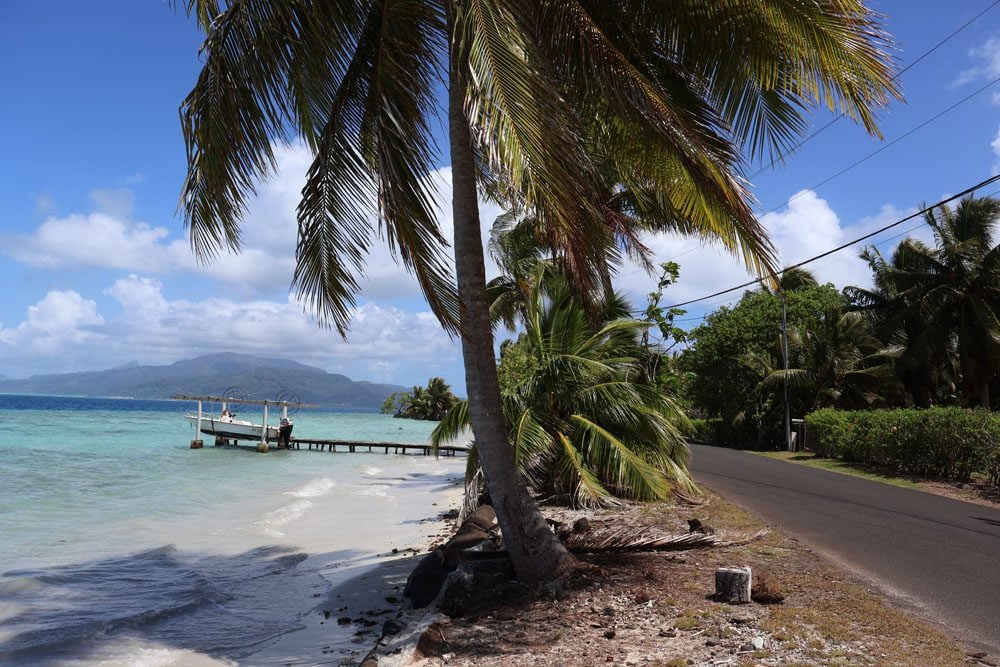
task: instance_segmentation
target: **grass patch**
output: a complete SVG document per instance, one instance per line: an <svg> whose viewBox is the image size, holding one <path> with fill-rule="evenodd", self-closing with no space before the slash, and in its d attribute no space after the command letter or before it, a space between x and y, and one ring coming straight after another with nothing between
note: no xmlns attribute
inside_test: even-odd
<svg viewBox="0 0 1000 667"><path fill-rule="evenodd" d="M884 472L865 468L845 463L836 459L820 458L810 453L780 451L776 452L760 451L753 451L751 453L771 458L854 476L910 489L924 490L919 482L911 479L897 476Z"/></svg>

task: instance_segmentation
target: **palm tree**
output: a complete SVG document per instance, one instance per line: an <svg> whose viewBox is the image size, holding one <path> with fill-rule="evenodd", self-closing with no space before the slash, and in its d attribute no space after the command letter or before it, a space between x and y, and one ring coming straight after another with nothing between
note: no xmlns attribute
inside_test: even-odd
<svg viewBox="0 0 1000 667"><path fill-rule="evenodd" d="M778 277L777 284L773 287L766 284L762 286L764 291L771 294L782 292L796 291L802 289L819 286L817 278L810 270L797 267L789 267L782 270Z"/></svg>
<svg viewBox="0 0 1000 667"><path fill-rule="evenodd" d="M769 368L761 385L773 390L787 380L790 387L806 401L803 413L824 407L832 406L844 409L867 409L885 404L887 398L899 393L898 383L893 372L892 361L900 352L894 348L886 348L880 340L872 334L864 316L857 312L827 311L809 326L791 330L788 336L790 364L789 371Z"/></svg>
<svg viewBox="0 0 1000 667"><path fill-rule="evenodd" d="M443 378L435 377L429 380L426 391L429 408L428 419L439 421L454 407L458 400L452 392L450 387Z"/></svg>
<svg viewBox="0 0 1000 667"><path fill-rule="evenodd" d="M866 248L859 256L868 263L873 277L872 289L851 286L844 288L844 293L855 309L867 318L875 335L886 344L898 348L900 352L894 363L895 371L915 405L926 408L935 404L949 401L955 392L955 383L958 377L957 356L953 336L935 347L910 345L918 339L925 329L925 316L915 304L920 300L914 292L902 293L896 278L920 271L919 267L929 250L922 242L907 238L900 242L887 260L877 248Z"/></svg>
<svg viewBox="0 0 1000 667"><path fill-rule="evenodd" d="M970 196L962 199L954 210L946 205L927 212L923 218L935 234L936 248L911 239L904 240L895 251L891 264L875 262L876 290L855 292L855 297L870 306L891 311L883 319L900 330L908 345L907 354L911 368L922 362L942 362L951 347L957 352L963 401L989 409L991 405L990 383L1000 369L1000 247L994 244L995 227L1000 220L1000 200L988 197L976 198Z"/></svg>
<svg viewBox="0 0 1000 667"><path fill-rule="evenodd" d="M504 386L504 416L519 466L539 493L570 498L582 505L606 503L618 497L655 501L667 497L675 484L686 490L695 489L686 469L689 453L678 426L687 422L681 411L645 377L637 339L645 325L630 318L605 320L595 327L566 279L535 280L524 317L525 331L517 342L505 347L501 368L509 357L526 357L529 363L519 382ZM469 425L469 411L463 403L442 421L431 436L436 447L460 435ZM472 455L466 477L472 479L476 472L477 459ZM610 310L618 311L620 296Z"/></svg>
<svg viewBox="0 0 1000 667"><path fill-rule="evenodd" d="M320 2L301 0L183 0L206 33L202 74L181 108L189 167L180 202L195 251L202 258L241 247L239 221L258 180L274 170L273 143L297 135L315 152L300 206L295 286L306 307L343 333L347 326L371 240L378 232L416 277L430 305L444 325L461 336L472 425L505 542L518 576L527 582L549 577L566 561L566 552L550 532L519 478L503 420L493 352L478 210L478 185L515 207L534 212L580 288L591 285L612 239L594 197L597 163L613 165L616 180L648 193L692 228L710 230L759 271L771 270L771 248L748 203L749 193L736 175L742 148L753 158L787 149L806 126L808 105L823 101L876 133L875 112L897 94L878 21L859 0L808 3L797 0L673 0L667 3L583 0L411 0ZM443 250L428 173L437 162L432 130L442 118L447 121L453 196L455 286ZM438 83L444 81L448 90L446 113L437 106Z"/></svg>

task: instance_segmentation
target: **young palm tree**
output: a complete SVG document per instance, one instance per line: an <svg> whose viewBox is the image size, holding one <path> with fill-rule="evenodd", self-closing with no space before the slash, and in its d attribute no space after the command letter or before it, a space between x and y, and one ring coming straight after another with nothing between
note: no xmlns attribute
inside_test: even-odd
<svg viewBox="0 0 1000 667"><path fill-rule="evenodd" d="M503 403L508 432L519 465L537 492L570 498L582 505L605 503L619 497L654 501L667 497L675 484L686 490L695 489L687 471L689 453L678 426L687 421L680 410L651 382L647 382L636 340L645 325L630 318L605 320L595 327L580 300L571 291L565 279L549 273L548 280L536 279L524 315L525 332L516 343L506 348L501 364L513 353L527 358L527 371L518 383L504 386ZM443 420L432 434L432 444L438 446L462 434L469 425L468 407L462 404ZM466 476L471 479L476 473L477 460L473 455ZM619 310L619 298L608 310Z"/></svg>
<svg viewBox="0 0 1000 667"><path fill-rule="evenodd" d="M315 153L300 203L295 287L307 307L342 332L346 329L369 245L378 232L417 278L431 307L448 328L461 334L473 428L506 544L519 577L529 582L551 576L567 558L519 480L500 409L480 237L477 187L481 185L514 207L535 212L574 279L584 288L592 284L612 238L591 195L599 181L591 151L615 170L615 181L646 192L691 227L710 231L759 271L771 268L771 247L749 208L747 191L736 175L742 148L752 157L789 148L807 124L806 107L821 102L860 121L869 132L876 132L875 111L896 94L884 33L860 0L736 0L673 0L666 2L575 0L407 0L323 2L300 0L183 0L206 33L203 71L181 109L189 166L181 203L194 249L202 257L240 247L239 221L258 180L274 170L273 142L300 136ZM443 249L428 173L437 162L432 129L446 118L452 172L456 290ZM438 113L438 82L447 84L446 112ZM591 152L579 141L587 128Z"/></svg>
<svg viewBox="0 0 1000 667"><path fill-rule="evenodd" d="M868 409L884 404L887 398L899 394L901 390L892 368L892 361L899 353L898 349L884 347L883 343L872 334L867 321L860 312L827 311L808 327L794 329L789 332L789 355L792 367L788 371L768 367L761 387L772 389L779 387L787 380L790 387L806 401L805 413L823 407L833 406L845 409Z"/></svg>

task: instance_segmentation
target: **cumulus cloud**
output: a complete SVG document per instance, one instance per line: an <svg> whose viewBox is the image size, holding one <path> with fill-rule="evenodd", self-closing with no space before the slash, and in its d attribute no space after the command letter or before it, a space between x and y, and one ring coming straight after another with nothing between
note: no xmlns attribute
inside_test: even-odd
<svg viewBox="0 0 1000 667"><path fill-rule="evenodd" d="M953 83L957 87L974 81L992 79L1000 77L1000 35L994 35L981 44L969 50L968 54L975 63L975 65L960 72Z"/></svg>
<svg viewBox="0 0 1000 667"><path fill-rule="evenodd" d="M843 221L826 200L810 190L803 190L790 197L786 207L761 218L780 254L779 266L788 266L814 256L894 222L913 212L887 204L874 214L848 224ZM659 262L676 260L681 266L680 281L665 292L664 305L691 300L754 279L743 267L740 261L720 247L701 243L689 238L661 234L650 237L647 242ZM868 286L871 281L870 272L866 264L858 258L861 247L852 246L807 266L821 282L831 282L839 288L849 285ZM628 294L634 306L639 307L645 303L645 295L655 289L655 277L651 277L634 265L628 263L615 283ZM920 238L927 238L927 233L916 220L891 232L877 236L871 241L883 248L893 248L898 241L894 236L904 231ZM692 316L737 300L743 295L741 290L688 307Z"/></svg>
<svg viewBox="0 0 1000 667"><path fill-rule="evenodd" d="M81 346L96 345L104 337L98 330L106 321L97 311L96 301L84 298L73 290L52 290L42 300L28 307L25 320L11 330L0 326L0 358L6 357L14 363L27 357L45 359L52 359Z"/></svg>
<svg viewBox="0 0 1000 667"><path fill-rule="evenodd" d="M33 267L48 269L75 267L94 267L129 270L165 271L170 268L164 243L170 232L162 227L153 227L145 223L129 221L108 213L96 212L85 215L75 214L60 218L48 218L31 234L18 236L5 245L4 252L13 259Z"/></svg>
<svg viewBox="0 0 1000 667"><path fill-rule="evenodd" d="M294 269L297 228L296 210L306 174L312 158L308 147L300 143L275 145L276 173L259 185L257 193L248 204L246 215L241 222L243 249L239 254L224 253L203 263L192 254L189 242L181 236L180 223L168 228L133 219L134 197L129 188L91 190L91 199L95 210L87 214L79 213L61 217L50 217L31 233L11 237L3 250L11 258L32 267L44 269L87 267L150 273L162 276L184 273L205 276L230 285L233 293L244 298L274 294L289 288ZM364 274L360 280L362 300L389 301L420 300L419 286L380 239L373 239ZM449 244L453 236L451 169L442 167L427 176L430 187L436 194L438 223ZM492 223L502 210L494 203L481 204L484 243ZM488 258L488 273L495 276L496 268ZM451 263L451 249L445 249L446 260Z"/></svg>
<svg viewBox="0 0 1000 667"><path fill-rule="evenodd" d="M347 341L317 325L296 301L242 300L222 296L199 300L167 299L162 281L154 277L132 274L115 281L103 292L120 306L121 313L110 319L98 314L96 303L72 291L53 291L27 310L24 321L10 329L0 328L0 362L9 374L23 375L41 372L109 368L131 360L159 364L212 352L236 350L248 354L289 358L360 379L374 379L405 383L422 382L432 375L442 375L458 386L462 380L459 344L451 340L429 312L410 313L398 308L368 303L356 309Z"/></svg>

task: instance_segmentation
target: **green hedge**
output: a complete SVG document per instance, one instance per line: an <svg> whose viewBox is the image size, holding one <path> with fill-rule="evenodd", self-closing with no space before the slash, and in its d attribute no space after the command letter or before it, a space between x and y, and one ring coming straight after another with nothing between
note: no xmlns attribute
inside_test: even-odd
<svg viewBox="0 0 1000 667"><path fill-rule="evenodd" d="M971 410L950 407L944 408L861 411L818 410L806 416L807 447L823 457L838 458L846 462L888 469L903 473L968 480L973 472L985 473L994 484L1000 485L1000 418L987 410Z"/></svg>

